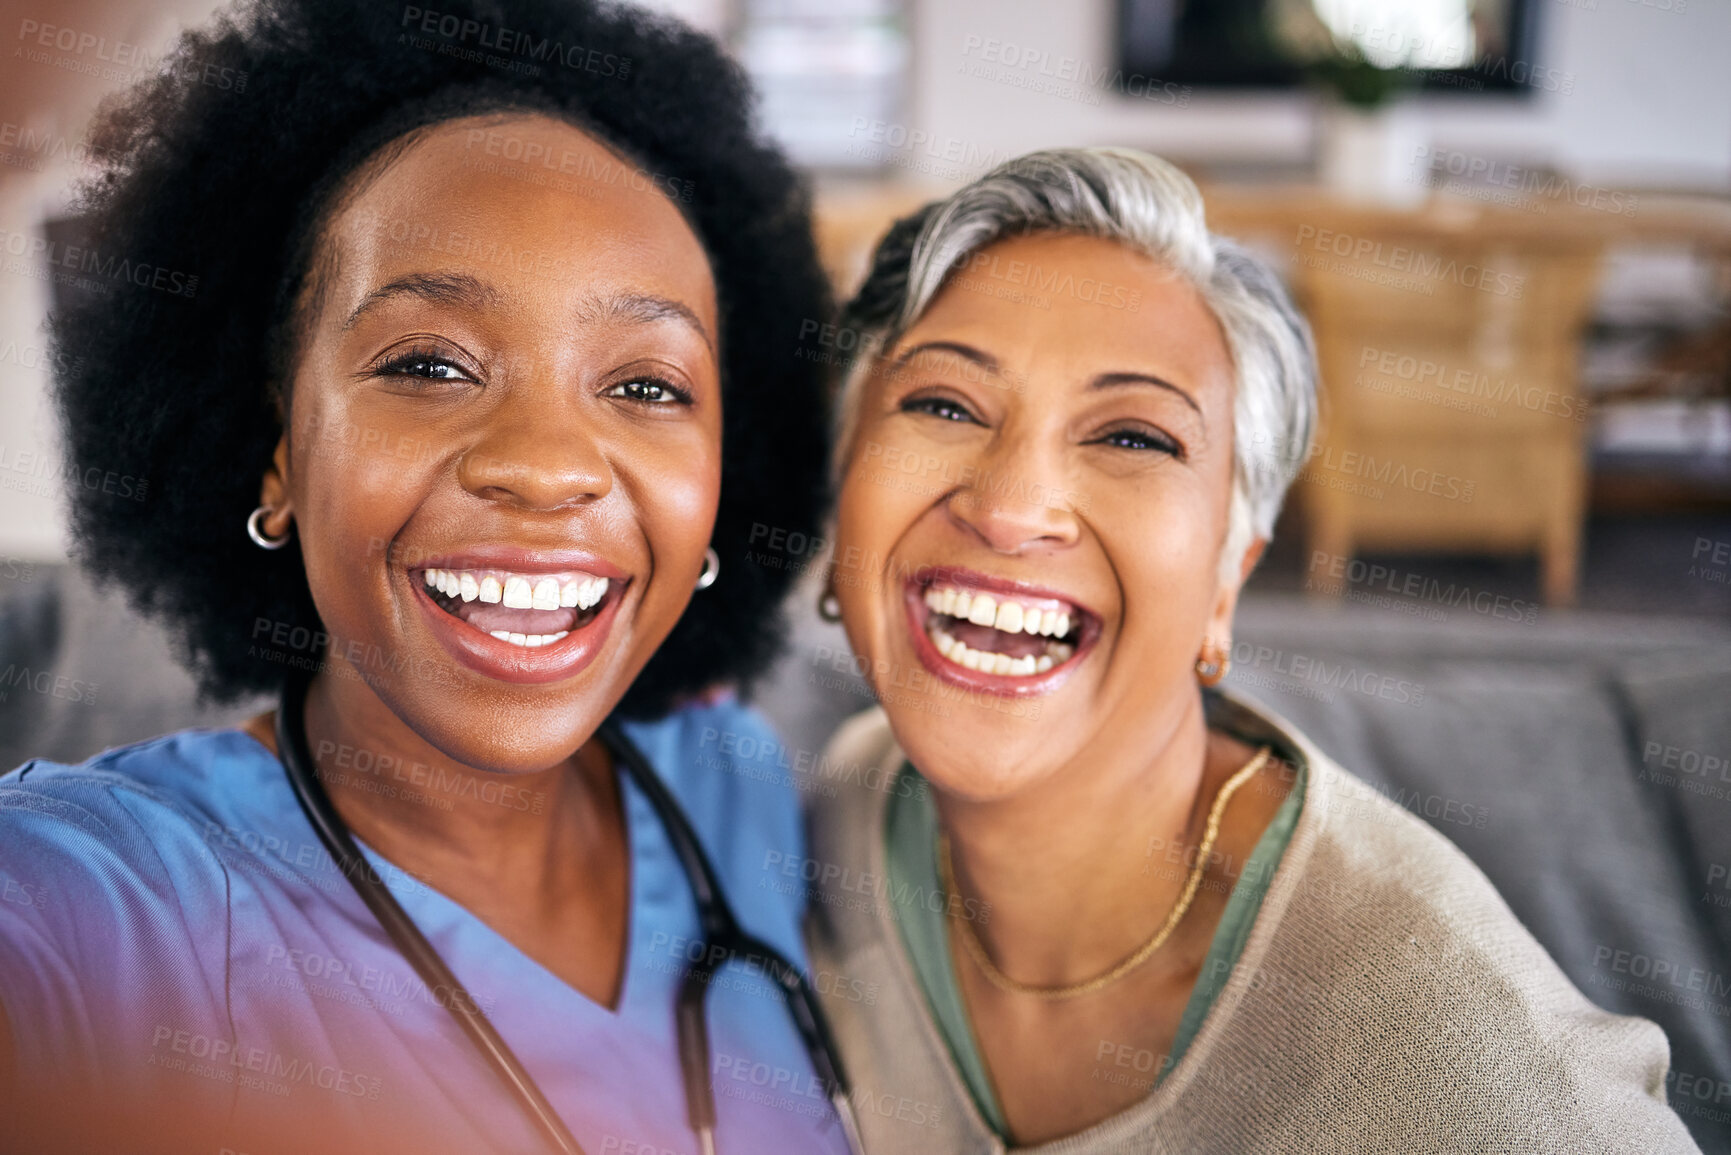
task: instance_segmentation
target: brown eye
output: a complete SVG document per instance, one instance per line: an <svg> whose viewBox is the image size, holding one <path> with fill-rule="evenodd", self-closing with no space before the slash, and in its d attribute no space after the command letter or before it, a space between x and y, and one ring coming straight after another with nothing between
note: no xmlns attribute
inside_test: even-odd
<svg viewBox="0 0 1731 1155"><path fill-rule="evenodd" d="M1140 428L1126 428L1111 431L1101 436L1093 443L1118 448L1164 452L1181 460L1186 456L1181 446L1171 438L1159 432Z"/></svg>
<svg viewBox="0 0 1731 1155"><path fill-rule="evenodd" d="M679 404L689 405L692 400L690 393L666 381L654 377L623 382L610 388L607 395L650 405Z"/></svg>
<svg viewBox="0 0 1731 1155"><path fill-rule="evenodd" d="M440 358L416 354L410 354L392 360L381 366L378 371L382 375L417 377L434 380L468 380L467 375L451 362Z"/></svg>
<svg viewBox="0 0 1731 1155"><path fill-rule="evenodd" d="M946 421L979 423L977 418L966 407L955 401L944 397L920 397L904 401L900 408L904 412L929 414Z"/></svg>

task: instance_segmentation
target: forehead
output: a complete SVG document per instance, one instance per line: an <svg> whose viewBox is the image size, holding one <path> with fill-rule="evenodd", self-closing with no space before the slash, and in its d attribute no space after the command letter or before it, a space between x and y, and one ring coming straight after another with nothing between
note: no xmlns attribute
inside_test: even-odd
<svg viewBox="0 0 1731 1155"><path fill-rule="evenodd" d="M1123 244L1102 238L1048 233L1009 238L986 247L959 263L927 310L898 343L905 347L939 335L990 352L1001 364L1031 376L1080 380L1116 370L1150 370L1204 394L1232 387L1232 361L1219 323L1194 286L1166 265Z"/></svg>
<svg viewBox="0 0 1731 1155"><path fill-rule="evenodd" d="M647 175L579 128L540 114L465 118L433 126L370 175L345 200L323 230L334 257L334 304L350 306L370 289L406 272L461 271L486 282L515 303L539 298L637 292L685 302L713 333L716 313L713 277L701 243L664 188L677 195L684 186Z"/></svg>

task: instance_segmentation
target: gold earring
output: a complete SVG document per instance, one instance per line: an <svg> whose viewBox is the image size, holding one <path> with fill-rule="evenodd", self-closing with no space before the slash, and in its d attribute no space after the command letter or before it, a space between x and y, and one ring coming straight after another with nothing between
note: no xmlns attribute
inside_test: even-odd
<svg viewBox="0 0 1731 1155"><path fill-rule="evenodd" d="M1215 646L1212 641L1205 640L1200 654L1195 664L1195 670L1198 678L1204 686L1212 687L1219 684L1226 676L1231 664L1229 652Z"/></svg>

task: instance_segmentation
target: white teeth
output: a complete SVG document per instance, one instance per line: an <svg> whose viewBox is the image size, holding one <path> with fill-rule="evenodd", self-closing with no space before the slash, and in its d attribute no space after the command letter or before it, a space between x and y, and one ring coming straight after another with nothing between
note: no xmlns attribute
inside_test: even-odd
<svg viewBox="0 0 1731 1155"><path fill-rule="evenodd" d="M439 569L423 570L424 583L447 597L468 602L477 600L489 604L502 604L510 608L548 611L563 608L587 609L600 601L608 590L609 579L600 577L575 577L567 579L494 573L479 571L454 571ZM528 637L550 637L554 635L524 635Z"/></svg>
<svg viewBox="0 0 1731 1155"><path fill-rule="evenodd" d="M992 595L949 587L941 589L930 587L924 591L923 600L930 611L1008 632L1057 638L1067 636L1072 626L1070 611L1029 607L1013 600L1000 601Z"/></svg>
<svg viewBox="0 0 1731 1155"><path fill-rule="evenodd" d="M503 587L503 605L509 608L534 609L532 589L527 579L519 576L508 576Z"/></svg>
<svg viewBox="0 0 1731 1155"><path fill-rule="evenodd" d="M568 636L570 631L563 631L546 635L528 635L501 630L491 631L493 637L524 648L537 648L553 644Z"/></svg>
<svg viewBox="0 0 1731 1155"><path fill-rule="evenodd" d="M1057 642L1047 642L1045 654L1014 657L1007 654L973 649L933 623L927 625L928 635L937 651L948 661L968 669L999 676L1028 677L1047 672L1070 658L1075 652L1073 646Z"/></svg>

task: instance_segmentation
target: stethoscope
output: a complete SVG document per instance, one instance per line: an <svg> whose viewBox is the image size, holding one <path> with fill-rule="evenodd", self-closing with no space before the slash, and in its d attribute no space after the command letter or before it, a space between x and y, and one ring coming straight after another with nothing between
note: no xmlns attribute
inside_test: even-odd
<svg viewBox="0 0 1731 1155"><path fill-rule="evenodd" d="M716 1107L709 1074L710 1050L704 1004L715 971L735 960L759 967L777 984L814 1070L829 1094L851 1153L864 1152L843 1068L811 987L800 970L775 949L742 929L687 818L637 745L609 719L596 734L650 802L687 877L697 908L703 949L684 974L675 1007L678 1048L689 1122L703 1155L715 1155ZM429 989L454 991L446 1007L532 1120L560 1152L582 1155L583 1150L514 1053L364 858L315 774L305 735L304 702L310 676L300 671L285 682L276 721L277 748L299 803L335 863Z"/></svg>

